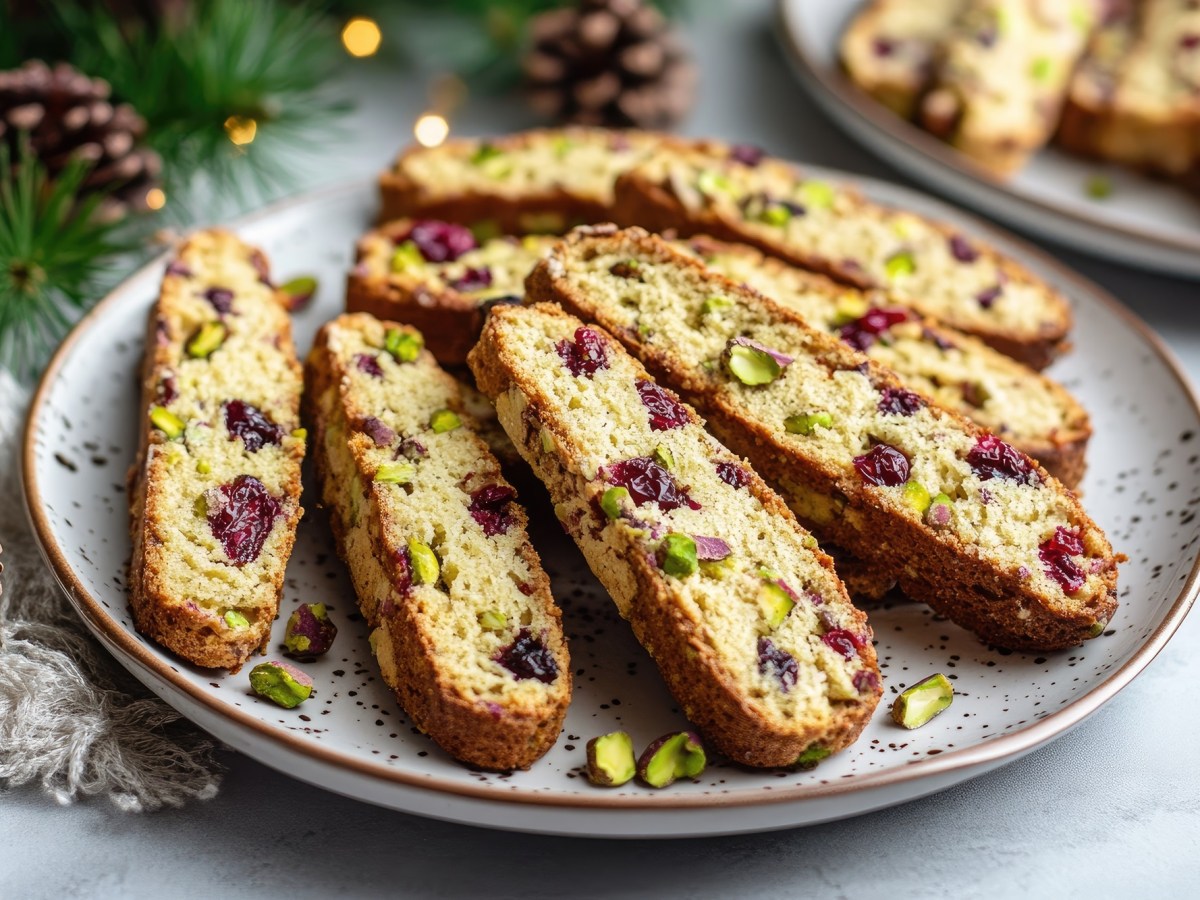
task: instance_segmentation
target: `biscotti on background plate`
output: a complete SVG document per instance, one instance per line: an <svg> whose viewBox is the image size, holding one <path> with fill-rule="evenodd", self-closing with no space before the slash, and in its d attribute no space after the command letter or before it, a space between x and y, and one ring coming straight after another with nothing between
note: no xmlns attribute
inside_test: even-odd
<svg viewBox="0 0 1200 900"><path fill-rule="evenodd" d="M825 182L779 160L749 157L711 145L705 148L663 151L622 175L617 181L615 218L621 223L656 230L674 229L681 235L708 234L716 238L749 244L768 254L858 288L883 290L892 302L977 337L1002 352L1041 370L1064 349L1072 318L1066 299L1023 267L977 239L919 215L873 203L848 186Z"/></svg>
<svg viewBox="0 0 1200 900"><path fill-rule="evenodd" d="M699 406L719 438L750 461L822 539L873 565L911 595L989 641L1012 648L1053 649L1070 646L1101 633L1116 608L1117 559L1101 529L1086 515L1073 494L1013 446L903 387L893 375L833 335L814 330L787 309L738 284L706 270L702 264L639 229L609 228L578 229L537 265L526 285L530 300L555 302L612 332L655 373Z"/></svg>
<svg viewBox="0 0 1200 900"><path fill-rule="evenodd" d="M918 101L933 77L935 60L941 43L966 0L871 0L861 8L843 35L840 47L840 56L847 73L859 87L903 118L911 118L917 107Z"/></svg>
<svg viewBox="0 0 1200 900"><path fill-rule="evenodd" d="M877 661L865 615L852 606L827 557L761 479L711 437L696 414L655 382L610 336L548 305L495 307L469 360L480 388L495 402L502 425L551 494L557 515L659 669L685 714L719 750L737 762L758 767L811 763L851 743L865 725L881 694Z"/></svg>
<svg viewBox="0 0 1200 900"><path fill-rule="evenodd" d="M577 224L608 220L614 182L619 174L673 139L655 133L580 127L529 131L502 137L455 139L433 148L413 146L402 152L392 167L380 177L381 222L399 218L430 218L475 225L492 233L561 232Z"/></svg>
<svg viewBox="0 0 1200 900"><path fill-rule="evenodd" d="M142 375L141 434L138 456L129 474L133 555L130 570L130 603L138 630L198 666L235 670L265 644L278 609L284 575L300 514L300 470L306 438L298 426L302 379L284 303L270 282L263 253L223 231L204 231L185 240L166 272L158 301L151 310Z"/></svg>
<svg viewBox="0 0 1200 900"><path fill-rule="evenodd" d="M416 329L382 322L363 313L340 316L321 329L306 367L306 420L311 423L316 469L341 558L347 563L382 675L413 722L449 754L468 764L499 770L528 767L556 741L571 694L571 671L559 613L538 557L527 539L525 514L465 408L456 381L438 368Z"/></svg>

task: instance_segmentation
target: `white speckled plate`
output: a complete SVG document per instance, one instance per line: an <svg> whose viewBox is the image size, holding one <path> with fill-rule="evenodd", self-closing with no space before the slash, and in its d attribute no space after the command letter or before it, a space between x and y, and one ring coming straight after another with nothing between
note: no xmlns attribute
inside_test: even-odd
<svg viewBox="0 0 1200 900"><path fill-rule="evenodd" d="M588 737L623 727L641 744L684 724L655 670L556 523L540 489L525 487L537 544L552 573L570 642L578 690L557 746L529 771L497 776L461 768L414 730L376 674L346 577L334 554L326 520L309 491L275 636L280 641L287 614L302 600L328 603L341 632L329 658L305 667L315 679L315 695L297 710L286 711L250 695L246 672L232 676L191 668L140 637L132 627L125 590L129 546L123 476L135 452L135 384L145 315L157 292L163 260L136 273L85 318L55 357L35 397L26 434L24 470L27 507L47 560L98 639L152 690L234 748L305 781L370 802L448 820L533 832L602 836L683 836L773 829L851 816L939 790L1024 755L1077 724L1137 676L1176 630L1196 594L1200 484L1200 413L1176 366L1141 324L1113 300L1038 252L928 198L893 186L859 181L870 196L954 221L966 232L984 233L1064 289L1078 310L1077 351L1053 371L1079 393L1097 427L1085 491L1089 508L1130 561L1121 572L1121 608L1106 635L1077 650L1042 656L994 651L918 604L891 605L870 611L889 693L858 743L809 772L753 771L716 763L697 780L657 792L632 784L617 790L595 789L580 776ZM279 279L314 273L322 285L313 305L296 317L298 344L306 350L317 327L341 309L343 279L355 237L367 226L374 208L374 184L358 183L282 203L233 226L245 239L265 247ZM892 724L886 711L896 690L937 670L949 674L958 692L952 708L920 730L909 733Z"/></svg>
<svg viewBox="0 0 1200 900"><path fill-rule="evenodd" d="M842 71L838 58L839 39L853 13L865 0L778 0L778 36L803 86L825 111L851 135L879 156L935 189L1028 232L1084 252L1137 267L1200 279L1200 198L1179 186L1119 167L1083 159L1051 147L1037 153L1024 169L1007 181L988 172L941 141L899 117L855 87ZM1100 173L1111 179L1112 194L1101 201L1087 196L1087 181Z"/></svg>

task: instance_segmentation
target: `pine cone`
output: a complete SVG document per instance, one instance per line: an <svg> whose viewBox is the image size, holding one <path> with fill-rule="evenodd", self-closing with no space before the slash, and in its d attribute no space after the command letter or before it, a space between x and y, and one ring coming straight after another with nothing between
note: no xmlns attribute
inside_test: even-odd
<svg viewBox="0 0 1200 900"><path fill-rule="evenodd" d="M39 60L30 60L16 70L0 71L0 140L8 145L12 160L18 160L20 135L27 134L29 145L52 179L61 173L72 159L79 158L91 165L81 190L81 195L100 190L110 191L100 210L105 218L119 218L130 212L147 210L146 195L156 186L162 163L156 153L138 144L145 132L145 121L129 106L108 103L109 83L86 76L63 62L51 68Z"/></svg>
<svg viewBox="0 0 1200 900"><path fill-rule="evenodd" d="M581 124L663 128L680 121L692 104L696 72L678 35L658 11L639 0L580 0L576 7L554 10L537 16L530 22L531 48L523 62L530 101L536 111L558 121Z"/></svg>

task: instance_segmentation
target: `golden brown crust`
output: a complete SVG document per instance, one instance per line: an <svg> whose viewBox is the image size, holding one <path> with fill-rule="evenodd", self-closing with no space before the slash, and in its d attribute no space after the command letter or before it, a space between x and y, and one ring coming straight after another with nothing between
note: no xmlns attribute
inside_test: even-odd
<svg viewBox="0 0 1200 900"><path fill-rule="evenodd" d="M161 297L149 313L141 375L141 426L137 455L125 478L130 501L130 531L132 547L129 602L137 630L196 666L227 669L235 674L251 655L266 648L282 594L286 563L294 544L296 526L303 512L299 505L301 490L300 466L304 455L303 441L288 441L285 451L289 470L283 482L283 517L272 532L277 542L272 545L279 563L270 569L265 599L254 609L243 609L249 627L232 629L218 616L181 596L163 573L166 561L160 537L177 526L159 509L148 511L153 493L171 476L166 457L150 451L169 443L163 433L151 427L147 413L158 401L159 388L176 363L181 338L170 334L172 316ZM246 246L230 233L214 230L195 234L179 247L178 258L187 257L192 247L210 243L229 252L247 256L265 279L269 263L260 250ZM275 336L277 349L285 356L299 386L301 375L287 315L278 318L283 327ZM286 300L276 291L274 298L283 313ZM298 419L299 390L290 403Z"/></svg>
<svg viewBox="0 0 1200 900"><path fill-rule="evenodd" d="M472 766L499 771L527 768L545 753L558 738L570 699L572 678L565 640L561 630L561 613L553 601L548 577L526 536L527 516L519 504L510 505L514 526L523 536L518 552L530 574L529 595L549 623L546 646L554 656L559 673L554 690L546 692L544 703L485 703L465 695L440 657L445 652L436 646L423 602L395 590L384 599L367 590L370 576L350 550L350 535L338 499L342 486L331 470L326 441L332 419L360 421L365 413L350 396L346 369L329 347L330 335L343 323L353 327L363 316L345 316L326 325L318 334L305 368L305 419L313 433L315 471L324 505L330 508L330 519L338 555L346 562L355 583L360 609L373 632L372 639L383 677L414 724L453 757ZM362 459L355 453L358 474L367 484L369 540L374 561L395 585L392 547L399 540L381 520L381 487L372 481ZM476 439L480 473L487 474L489 482L505 485L497 463L481 440ZM427 366L429 377L454 382L424 353L420 364ZM473 422L461 406L456 410L470 426Z"/></svg>
<svg viewBox="0 0 1200 900"><path fill-rule="evenodd" d="M630 624L637 638L650 654L688 719L723 753L741 764L760 767L789 766L814 743L835 752L853 742L867 723L881 694L879 689L853 702L836 702L834 720L828 723L776 722L757 714L701 633L703 623L690 619L658 569L650 565L643 546L623 539L624 532L604 533L604 522L587 516L564 524ZM504 320L523 311L501 307L492 314L469 361L481 390L496 402L504 424L520 452L560 506L584 499L594 518L601 492L572 466L583 450L553 411L555 404L546 386L523 373L516 354L509 346L503 330ZM782 500L756 474L749 472L748 490L778 521L781 529L795 529L802 540L803 533ZM849 627L870 633L865 614L854 608L838 583ZM877 673L875 649L869 640L861 651L864 668ZM578 326L556 306L538 305L535 310ZM832 574L832 560L818 549L812 554L820 566ZM556 453L546 453L541 441L543 432L553 433ZM519 391L519 407L506 401ZM704 423L690 410L692 422Z"/></svg>
<svg viewBox="0 0 1200 900"><path fill-rule="evenodd" d="M633 329L612 327L604 311L567 278L561 256L582 242L603 241L618 242L624 255L703 273L714 294L734 298L740 305L761 307L769 317L807 332L805 339L813 354L831 371L859 369L876 389L901 387L895 376L833 337L811 329L795 314L735 283L707 271L700 262L678 253L662 240L637 228L615 233L601 229L581 229L568 236L531 274L526 284L529 300L559 303L571 313L614 330L621 342L656 375L704 412L713 431L732 451L746 456L769 483L779 486L785 498L822 540L845 549L874 567L880 580L894 580L905 591L990 642L1016 649L1062 649L1095 636L1097 625L1107 624L1116 608L1117 561L1104 534L1086 514L1074 495L1039 467L1039 476L1070 508L1070 520L1082 530L1084 546L1105 565L1100 575L1106 588L1070 609L1053 608L1014 571L1001 571L956 536L887 510L857 479L820 459L744 412L690 361L665 347L642 341ZM943 426L977 438L987 433L955 413L941 410ZM838 514L807 519L800 511L838 505Z"/></svg>

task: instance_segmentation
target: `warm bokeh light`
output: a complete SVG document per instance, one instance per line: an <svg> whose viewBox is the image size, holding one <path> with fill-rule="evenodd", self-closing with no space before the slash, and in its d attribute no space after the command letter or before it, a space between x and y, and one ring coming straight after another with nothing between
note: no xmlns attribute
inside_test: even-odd
<svg viewBox="0 0 1200 900"><path fill-rule="evenodd" d="M344 27L341 34L343 44L348 53L355 57L368 57L376 53L382 41L381 30L375 21L364 17L354 17Z"/></svg>
<svg viewBox="0 0 1200 900"><path fill-rule="evenodd" d="M145 199L146 206L151 210L160 210L165 206L166 200L165 192L159 188L154 188L147 192Z"/></svg>
<svg viewBox="0 0 1200 900"><path fill-rule="evenodd" d="M425 113L416 120L414 127L414 136L418 143L425 147L435 147L441 145L447 138L449 131L448 121L442 116L435 113Z"/></svg>
<svg viewBox="0 0 1200 900"><path fill-rule="evenodd" d="M241 146L249 144L256 138L257 124L254 119L242 116L229 116L224 123L224 127L231 142L236 145Z"/></svg>

